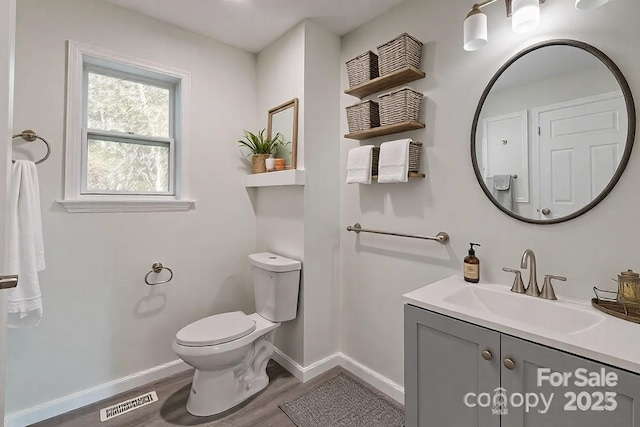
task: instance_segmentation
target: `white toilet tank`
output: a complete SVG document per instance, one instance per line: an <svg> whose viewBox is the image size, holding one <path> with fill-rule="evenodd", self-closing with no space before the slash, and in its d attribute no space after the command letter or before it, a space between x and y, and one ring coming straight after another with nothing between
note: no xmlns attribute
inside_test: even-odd
<svg viewBox="0 0 640 427"><path fill-rule="evenodd" d="M297 314L298 298L300 278L301 262L270 253L249 254L253 279L256 312L263 317L274 322L282 322L295 319Z"/></svg>

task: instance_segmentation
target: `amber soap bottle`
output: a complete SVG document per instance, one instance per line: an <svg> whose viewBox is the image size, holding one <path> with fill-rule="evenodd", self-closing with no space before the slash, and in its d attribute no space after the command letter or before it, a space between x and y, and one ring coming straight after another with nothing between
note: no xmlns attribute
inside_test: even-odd
<svg viewBox="0 0 640 427"><path fill-rule="evenodd" d="M480 273L480 261L475 255L474 246L481 246L480 244L470 243L470 248L468 252L468 256L464 260L464 280L468 282L475 283L479 283Z"/></svg>

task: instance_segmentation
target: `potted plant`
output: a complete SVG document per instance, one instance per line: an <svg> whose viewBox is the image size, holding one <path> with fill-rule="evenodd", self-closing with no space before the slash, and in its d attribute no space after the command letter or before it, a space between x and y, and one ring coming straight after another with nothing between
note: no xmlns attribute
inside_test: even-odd
<svg viewBox="0 0 640 427"><path fill-rule="evenodd" d="M239 140L238 143L241 148L244 147L248 148L250 152L247 156L248 157L252 154L252 169L253 173L262 173L266 172L265 160L272 154L274 153L278 146L282 144L283 138L283 134L277 133L272 139L265 135L267 129L263 129L257 134L244 130L244 140Z"/></svg>

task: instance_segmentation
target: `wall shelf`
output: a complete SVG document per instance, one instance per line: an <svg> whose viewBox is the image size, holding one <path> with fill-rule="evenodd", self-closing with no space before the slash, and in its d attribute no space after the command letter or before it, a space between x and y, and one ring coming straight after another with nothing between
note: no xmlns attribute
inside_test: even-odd
<svg viewBox="0 0 640 427"><path fill-rule="evenodd" d="M407 121L393 124L360 131L350 133L345 135L344 137L350 139L361 140L397 133L425 128L425 124L417 121Z"/></svg>
<svg viewBox="0 0 640 427"><path fill-rule="evenodd" d="M257 174L247 175L245 182L245 187L249 188L254 187L292 186L304 186L306 183L306 171L298 169L291 169L289 170L269 172Z"/></svg>
<svg viewBox="0 0 640 427"><path fill-rule="evenodd" d="M381 77L376 78L352 88L345 90L346 94L361 98L389 89L424 78L426 74L422 71L412 66L408 66Z"/></svg>
<svg viewBox="0 0 640 427"><path fill-rule="evenodd" d="M409 172L408 177L409 178L425 178L426 176L425 174L421 173ZM372 180L377 180L378 178L378 176L377 175L373 175L372 178Z"/></svg>

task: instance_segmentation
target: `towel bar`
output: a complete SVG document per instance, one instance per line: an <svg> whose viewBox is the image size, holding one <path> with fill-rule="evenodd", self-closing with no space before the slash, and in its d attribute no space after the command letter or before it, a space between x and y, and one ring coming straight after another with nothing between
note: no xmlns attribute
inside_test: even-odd
<svg viewBox="0 0 640 427"><path fill-rule="evenodd" d="M379 234L411 238L436 241L441 244L445 244L449 242L449 237L448 233L444 232L439 232L435 237L427 236L414 235L391 232L379 231L377 230L363 229L359 223L357 223L352 226L347 226L347 231L352 232L359 233L361 232Z"/></svg>

